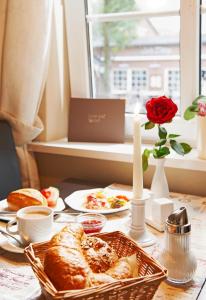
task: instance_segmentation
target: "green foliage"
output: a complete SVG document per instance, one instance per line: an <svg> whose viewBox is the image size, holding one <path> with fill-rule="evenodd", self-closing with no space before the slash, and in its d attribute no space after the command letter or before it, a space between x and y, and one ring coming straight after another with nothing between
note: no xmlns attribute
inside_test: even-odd
<svg viewBox="0 0 206 300"><path fill-rule="evenodd" d="M192 148L189 144L185 143L180 143L182 147L184 150L184 154L185 154L189 153L192 149Z"/></svg>
<svg viewBox="0 0 206 300"><path fill-rule="evenodd" d="M184 155L184 150L181 144L174 140L170 140L170 144L172 149L177 153L180 155Z"/></svg>
<svg viewBox="0 0 206 300"><path fill-rule="evenodd" d="M181 136L177 134L170 134L169 133L168 138L175 138Z"/></svg>
<svg viewBox="0 0 206 300"><path fill-rule="evenodd" d="M166 147L161 147L157 149L158 148L154 148L153 151L153 157L156 158L162 158L169 154L170 154L170 152L169 148L165 146Z"/></svg>
<svg viewBox="0 0 206 300"><path fill-rule="evenodd" d="M144 124L143 125L145 129L146 130L147 130L151 129L155 127L155 124L153 122L149 121Z"/></svg>
<svg viewBox="0 0 206 300"><path fill-rule="evenodd" d="M110 47L112 47L112 51L115 52L120 50L124 48L129 42L133 40L136 34L135 26L134 25L134 21L130 20L125 20L127 21L105 22L101 24L102 28L103 35L107 35L105 39L108 44L105 46ZM134 0L104 0L103 3L102 9L102 13L116 13L126 11L134 11L136 7L136 1Z"/></svg>
<svg viewBox="0 0 206 300"><path fill-rule="evenodd" d="M148 161L151 154L152 154L155 159L160 159L165 157L170 154L170 150L169 146L178 154L183 156L184 155L190 152L192 148L189 144L185 143L180 143L175 140L175 138L177 138L181 135L175 134L168 134L166 129L160 125L157 125L158 127L158 132L159 140L157 141L152 149L145 149L142 155L142 165L143 171L146 171L148 167ZM152 123L154 126L151 126L150 122L146 123L142 125L145 129L150 129L156 126L156 125Z"/></svg>
<svg viewBox="0 0 206 300"><path fill-rule="evenodd" d="M160 139L166 139L167 135L167 132L165 128L160 126L159 124L158 129L158 134Z"/></svg>
<svg viewBox="0 0 206 300"><path fill-rule="evenodd" d="M104 61L104 66L103 81L105 93L109 95L110 93L110 77L111 61L111 57L112 53L115 53L129 45L132 40L136 37L136 26L137 22L133 20L122 20L124 21L106 22L100 23L94 27L94 34L97 40L100 40L99 36L102 36L103 41L102 54ZM101 3L99 13L116 13L124 11L134 11L136 8L136 0L102 0Z"/></svg>
<svg viewBox="0 0 206 300"><path fill-rule="evenodd" d="M197 97L196 97L192 103L192 105L191 105L185 110L184 115L184 119L186 120L190 120L194 118L197 114L198 112L198 101L200 100L206 102L206 96L201 95Z"/></svg>
<svg viewBox="0 0 206 300"><path fill-rule="evenodd" d="M193 119L196 115L197 111L198 113L197 105L193 105L189 106L185 111L184 114L184 118L185 120L189 120Z"/></svg>
<svg viewBox="0 0 206 300"><path fill-rule="evenodd" d="M148 160L151 153L151 151L147 149L145 149L142 155L142 165L143 171L146 171L148 167Z"/></svg>
<svg viewBox="0 0 206 300"><path fill-rule="evenodd" d="M161 146L166 144L167 140L168 139L162 139L154 144L156 145L154 146Z"/></svg>

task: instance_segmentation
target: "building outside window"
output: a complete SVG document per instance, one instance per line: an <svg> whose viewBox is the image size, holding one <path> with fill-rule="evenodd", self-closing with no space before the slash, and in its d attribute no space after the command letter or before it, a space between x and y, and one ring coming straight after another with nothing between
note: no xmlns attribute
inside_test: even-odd
<svg viewBox="0 0 206 300"><path fill-rule="evenodd" d="M173 99L174 99L174 101L178 102L180 98L180 71L176 69L167 69L165 73L165 83L164 90L167 96Z"/></svg>
<svg viewBox="0 0 206 300"><path fill-rule="evenodd" d="M145 103L148 98L164 95L170 96L177 103L179 116L171 124L173 130L178 130L182 136L196 139L196 130L194 125L191 121L186 127L182 117L185 110L199 93L203 93L205 88L206 50L206 1L192 0L121 0L89 0L85 1L78 0L74 1L67 1L69 18L68 33L70 49L70 66L72 96L79 96L99 98L119 96L126 98L126 135L132 135L131 124L134 112L138 111L143 114L145 113ZM76 67L78 63L81 67L81 84L72 79L72 75L78 77ZM78 41L71 38L76 36L77 29L82 39ZM200 30L201 29L201 73L200 67ZM152 133L142 132L145 138ZM72 51L72 47L82 53L77 56L76 50ZM79 19L71 17L78 13ZM201 27L199 20L201 14ZM202 78L200 85L200 75ZM142 74L140 70L144 70Z"/></svg>
<svg viewBox="0 0 206 300"><path fill-rule="evenodd" d="M141 105L141 109L145 108L144 107L144 104L146 100L144 94L145 90L146 92L148 88L148 73L146 69L115 69L111 71L112 75L111 88L110 96L114 98L119 96L119 97L128 99L127 100L127 109L126 107L127 112L134 112L136 108L137 103ZM100 81L99 84L100 86ZM133 100L136 99L135 101Z"/></svg>
<svg viewBox="0 0 206 300"><path fill-rule="evenodd" d="M127 70L119 69L115 69L117 70L113 70L112 75L112 93L113 94L116 92L114 91L121 92L126 92L127 90Z"/></svg>

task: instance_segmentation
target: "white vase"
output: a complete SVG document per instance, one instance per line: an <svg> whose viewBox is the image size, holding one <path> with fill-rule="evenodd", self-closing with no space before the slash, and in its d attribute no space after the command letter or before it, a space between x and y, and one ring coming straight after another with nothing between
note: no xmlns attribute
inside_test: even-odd
<svg viewBox="0 0 206 300"><path fill-rule="evenodd" d="M167 180L164 169L165 159L166 158L155 159L156 163L156 167L155 172L153 176L151 187L151 191L154 199L156 198L160 198L164 197L168 198L169 196L169 189Z"/></svg>
<svg viewBox="0 0 206 300"><path fill-rule="evenodd" d="M201 159L206 159L206 117L200 117L199 115L198 120L198 143L197 147L198 153L198 157Z"/></svg>

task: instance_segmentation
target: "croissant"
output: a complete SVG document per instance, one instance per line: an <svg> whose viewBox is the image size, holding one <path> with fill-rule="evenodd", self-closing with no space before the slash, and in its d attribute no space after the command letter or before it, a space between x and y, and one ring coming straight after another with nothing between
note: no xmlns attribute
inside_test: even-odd
<svg viewBox="0 0 206 300"><path fill-rule="evenodd" d="M132 275L126 261L120 260L114 250L106 242L99 238L95 237L89 237L84 233L82 225L77 223L72 223L63 228L63 229L51 239L49 248L46 252L44 260L44 270L57 290L62 290L81 289L111 282L118 279L127 278Z"/></svg>
<svg viewBox="0 0 206 300"><path fill-rule="evenodd" d="M48 276L56 288L59 290L80 289L88 287L91 285L90 280L90 275L91 271L87 262L83 255L81 248L81 238L83 237L84 233L83 229L81 225L77 223L73 223L68 226L64 228L61 232L55 235L51 240L51 247L47 250L44 261L44 268L45 272Z"/></svg>

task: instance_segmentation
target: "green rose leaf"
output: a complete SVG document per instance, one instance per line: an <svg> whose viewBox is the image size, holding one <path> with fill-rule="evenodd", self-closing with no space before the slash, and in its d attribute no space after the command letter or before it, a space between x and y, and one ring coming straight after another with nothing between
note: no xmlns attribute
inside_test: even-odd
<svg viewBox="0 0 206 300"><path fill-rule="evenodd" d="M165 128L160 126L159 125L158 130L159 138L162 139L166 139L167 135L167 132Z"/></svg>
<svg viewBox="0 0 206 300"><path fill-rule="evenodd" d="M142 155L142 165L143 171L146 171L148 167L148 161L151 151L147 149L145 149Z"/></svg>
<svg viewBox="0 0 206 300"><path fill-rule="evenodd" d="M180 144L184 150L184 154L185 154L189 153L192 149L192 148L189 144L185 143L180 143Z"/></svg>
<svg viewBox="0 0 206 300"><path fill-rule="evenodd" d="M162 139L154 144L156 145L154 146L160 146L164 145L167 141L167 139Z"/></svg>
<svg viewBox="0 0 206 300"><path fill-rule="evenodd" d="M197 106L198 102L200 99L204 101L206 101L206 96L201 95L197 97L196 97L192 103L193 105Z"/></svg>
<svg viewBox="0 0 206 300"><path fill-rule="evenodd" d="M163 147L159 149L153 149L153 154L154 158L162 158L171 153L170 152L170 151L168 147Z"/></svg>
<svg viewBox="0 0 206 300"><path fill-rule="evenodd" d="M185 154L183 146L181 144L174 140L170 140L170 144L172 149L178 154L180 155L184 155Z"/></svg>
<svg viewBox="0 0 206 300"><path fill-rule="evenodd" d="M168 138L175 138L181 136L178 134L170 134L169 133Z"/></svg>
<svg viewBox="0 0 206 300"><path fill-rule="evenodd" d="M155 124L153 122L149 121L145 123L144 126L146 130L148 130L154 128Z"/></svg>
<svg viewBox="0 0 206 300"><path fill-rule="evenodd" d="M193 105L191 106L189 106L184 113L184 118L185 120L189 120L193 119L196 115L196 111L197 113L196 109L197 107Z"/></svg>

